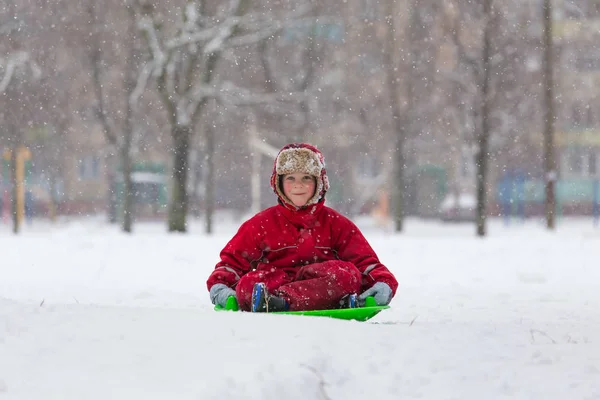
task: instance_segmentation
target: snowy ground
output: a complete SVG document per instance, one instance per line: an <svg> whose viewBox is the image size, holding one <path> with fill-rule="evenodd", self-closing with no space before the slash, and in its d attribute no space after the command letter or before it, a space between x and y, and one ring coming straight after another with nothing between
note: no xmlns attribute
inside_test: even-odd
<svg viewBox="0 0 600 400"><path fill-rule="evenodd" d="M401 286L391 308L367 323L303 317L222 313L213 313L204 284L221 248L237 228L234 223L219 223L215 236L205 237L200 224L194 224L189 235L166 235L163 224L140 224L134 236L126 236L97 219L49 225L39 223L26 228L21 237L13 237L8 226L0 224L0 400L75 399L364 399L600 399L600 228L594 228L591 221L561 221L557 233L546 232L539 220L505 227L500 221L492 221L488 239L475 239L473 225L445 225L408 220L405 234L393 235L373 226L368 219L358 222L382 260L397 274Z"/></svg>

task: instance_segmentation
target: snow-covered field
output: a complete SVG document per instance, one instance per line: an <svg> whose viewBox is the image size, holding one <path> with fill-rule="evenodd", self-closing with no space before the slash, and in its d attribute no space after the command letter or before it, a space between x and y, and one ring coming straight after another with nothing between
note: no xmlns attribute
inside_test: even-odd
<svg viewBox="0 0 600 400"><path fill-rule="evenodd" d="M557 232L547 232L539 220L505 227L500 221L491 221L489 238L475 239L473 225L451 225L409 220L404 235L391 235L374 226L368 219L357 221L384 263L396 274L401 285L391 308L367 323L303 317L225 313L213 312L204 282L216 262L219 251L238 226L233 221L218 223L216 235L205 237L200 222L192 224L189 235L167 235L163 224L139 224L134 236L127 236L96 218L53 225L39 223L26 227L22 235L13 237L8 226L0 224L0 400L101 399L223 399L516 399L600 399L600 228L594 228L590 220L561 220Z"/></svg>

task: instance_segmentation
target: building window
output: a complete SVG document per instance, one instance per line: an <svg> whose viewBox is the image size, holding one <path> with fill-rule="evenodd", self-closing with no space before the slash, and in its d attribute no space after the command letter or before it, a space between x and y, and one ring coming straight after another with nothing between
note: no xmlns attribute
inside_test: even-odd
<svg viewBox="0 0 600 400"><path fill-rule="evenodd" d="M564 176L569 177L591 177L598 176L600 172L598 169L598 163L600 160L600 154L593 150L583 147L571 147L564 151L562 159L562 171Z"/></svg>
<svg viewBox="0 0 600 400"><path fill-rule="evenodd" d="M589 104L581 102L576 102L578 103L573 104L571 111L573 128L580 129L589 128L594 126L594 118L592 110Z"/></svg>
<svg viewBox="0 0 600 400"><path fill-rule="evenodd" d="M78 161L79 178L82 180L89 180L98 179L100 174L99 173L99 158L96 156L86 156L82 158Z"/></svg>
<svg viewBox="0 0 600 400"><path fill-rule="evenodd" d="M363 19L370 21L375 21L380 19L380 4L379 0L362 0L362 11L361 15Z"/></svg>
<svg viewBox="0 0 600 400"><path fill-rule="evenodd" d="M579 54L576 59L576 69L580 71L595 71L600 70L600 52L591 50L583 54Z"/></svg>
<svg viewBox="0 0 600 400"><path fill-rule="evenodd" d="M373 177L375 176L374 165L374 160L366 154L362 153L359 158L358 167L359 165L359 170L362 174L362 176L367 177Z"/></svg>
<svg viewBox="0 0 600 400"><path fill-rule="evenodd" d="M474 155L472 149L468 147L463 147L461 152L460 159L460 177L463 179L469 179L473 178L476 174L475 169Z"/></svg>
<svg viewBox="0 0 600 400"><path fill-rule="evenodd" d="M569 152L568 159L568 164L569 172L574 175L583 175L583 156L580 149L574 149Z"/></svg>
<svg viewBox="0 0 600 400"><path fill-rule="evenodd" d="M380 71L382 63L379 54L366 53L358 54L358 61L361 71L367 74L374 74Z"/></svg>
<svg viewBox="0 0 600 400"><path fill-rule="evenodd" d="M596 153L592 152L591 154L590 152L589 163L589 172L591 176L597 177L600 175L598 169L598 164L600 153Z"/></svg>
<svg viewBox="0 0 600 400"><path fill-rule="evenodd" d="M600 15L600 3L596 0L565 0L564 5L563 5L565 17L575 19L589 19L598 18Z"/></svg>

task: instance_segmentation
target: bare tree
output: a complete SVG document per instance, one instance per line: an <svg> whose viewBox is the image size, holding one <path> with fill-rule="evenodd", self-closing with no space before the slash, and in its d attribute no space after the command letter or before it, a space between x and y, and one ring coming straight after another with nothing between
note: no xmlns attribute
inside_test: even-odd
<svg viewBox="0 0 600 400"><path fill-rule="evenodd" d="M267 92L291 92L302 94L297 103L291 104L287 107L273 110L278 114L278 119L286 116L291 119L290 127L281 133L286 142L314 140L315 128L314 123L318 116L314 115L319 112L317 103L322 103L328 101L326 94L329 88L338 88L340 83L326 78L326 74L334 72L334 66L328 66L327 62L332 58L326 53L332 48L328 45L327 28L333 25L338 20L334 17L323 15L321 4L300 3L310 10L307 14L309 17L304 24L295 28L291 26L286 37L280 33L261 41L258 46L258 53L264 74L264 86ZM270 110L257 110L265 113Z"/></svg>
<svg viewBox="0 0 600 400"><path fill-rule="evenodd" d="M234 106L255 104L267 101L275 101L279 96L264 96L237 86L231 81L225 81L218 76L219 62L224 58L234 56L234 49L255 44L279 31L288 21L282 21L272 12L267 9L255 12L249 8L249 0L233 0L225 4L214 4L208 5L204 2L188 0L171 20L154 5L139 0L139 26L145 34L151 59L145 71L151 74L166 110L170 125L173 150L172 190L170 202L168 227L169 231L185 232L188 203L187 184L190 143L196 125L208 101L213 98L222 103ZM305 10L296 10L295 15L301 15Z"/></svg>
<svg viewBox="0 0 600 400"><path fill-rule="evenodd" d="M214 157L213 157L216 147L215 129L214 122L208 119L203 122L205 142L206 146L205 151L206 180L205 207L205 232L209 234L213 232L213 221L215 206L215 196L216 186Z"/></svg>
<svg viewBox="0 0 600 400"><path fill-rule="evenodd" d="M477 214L476 212L477 235L481 237L486 236L487 202L487 184L489 155L490 125L490 91L492 71L491 70L491 58L493 54L491 39L492 0L484 0L483 9L483 17L484 21L483 34L481 90L481 129L477 139L477 152L475 161L477 169Z"/></svg>
<svg viewBox="0 0 600 400"><path fill-rule="evenodd" d="M153 62L148 66L156 80L157 89L165 107L170 122L173 151L173 182L169 213L168 230L183 232L187 231L186 218L188 204L187 187L189 149L195 121L205 105L218 61L223 51L222 43L233 35L239 24L239 17L245 13L245 1L232 2L228 9L222 10L210 17L203 2L189 1L184 6L180 21L161 21L161 16L153 5L145 2L139 2L140 15L139 26L144 31Z"/></svg>
<svg viewBox="0 0 600 400"><path fill-rule="evenodd" d="M131 233L135 211L134 205L135 201L132 176L132 144L136 123L135 112L137 108L140 96L146 83L146 76L142 75L136 85L136 77L140 69L136 45L137 35L135 12L132 1L126 2L121 6L126 10L127 19L123 22L125 26L125 35L121 38L119 47L125 49L119 60L118 49L111 49L112 58L108 57L102 42L116 43L116 40L105 40L107 32L102 28L107 22L107 8L99 12L99 3L92 0L88 5L88 11L93 22L92 34L90 40L90 55L92 70L92 81L97 104L97 116L101 124L108 143L117 150L123 183L122 198L122 212L121 227L124 232ZM120 69L121 82L114 82L102 67L107 66ZM109 176L109 190L114 190L112 181L116 177L115 170ZM111 93L107 88L118 88L116 93ZM109 168L116 169L114 163ZM103 15L98 14L103 11Z"/></svg>
<svg viewBox="0 0 600 400"><path fill-rule="evenodd" d="M403 82L399 71L402 70L400 63L401 58L396 19L398 14L395 9L396 1L386 0L386 36L384 46L384 64L386 71L386 79L395 140L393 153L395 158L394 162L393 197L395 230L400 233L403 229L404 212L405 178L406 161L404 153L407 133L408 117L412 110L412 90L410 77ZM409 75L412 70L414 60L411 43L407 44L407 54ZM411 0L410 7L411 13L416 13L416 3Z"/></svg>
<svg viewBox="0 0 600 400"><path fill-rule="evenodd" d="M10 165L12 190L11 205L13 220L13 233L18 234L21 226L24 201L23 158L26 151L24 144L24 131L27 127L22 122L29 113L33 105L30 99L33 88L41 75L41 71L29 51L24 44L25 29L17 11L18 5L11 3L3 8L8 10L6 21L0 21L0 36L7 45L5 49L0 49L0 101L4 104L1 111L3 124L8 133L7 140L11 153Z"/></svg>
<svg viewBox="0 0 600 400"><path fill-rule="evenodd" d="M468 74L461 73L447 77L457 84L460 91L460 99L468 116L466 126L472 129L472 139L466 135L464 139L475 144L476 216L476 234L481 237L486 235L487 210L489 186L489 167L493 152L491 145L492 134L501 135L503 115L507 113L515 102L520 103L524 96L508 92L508 87L515 87L514 67L501 65L500 61L513 59L514 46L510 45L510 41L503 39L504 33L501 28L502 9L491 0L482 0L481 7L473 7L472 3L459 0L455 5L459 9L453 16L454 21L450 30L456 50L458 63L457 70L469 71ZM508 125L505 130L509 130L514 125ZM480 36L472 32L481 32ZM465 81L465 76L471 77Z"/></svg>
<svg viewBox="0 0 600 400"><path fill-rule="evenodd" d="M544 52L543 63L544 107L544 151L545 191L545 204L546 224L547 228L551 230L555 228L555 211L556 207L555 190L555 183L558 177L556 166L554 143L554 124L555 120L554 101L553 59L552 4L550 0L544 0L543 5L543 16L544 20L543 37L543 44Z"/></svg>

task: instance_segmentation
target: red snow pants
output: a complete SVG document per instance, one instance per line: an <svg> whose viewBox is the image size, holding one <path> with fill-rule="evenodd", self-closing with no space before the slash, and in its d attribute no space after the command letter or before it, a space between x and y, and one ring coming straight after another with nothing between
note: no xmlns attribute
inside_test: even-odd
<svg viewBox="0 0 600 400"><path fill-rule="evenodd" d="M299 311L337 308L342 297L352 293L358 293L361 287L361 272L351 263L338 260L333 260L320 263L310 264L299 268L295 275L287 273L281 269L262 271L257 270L249 272L241 277L236 286L236 293L240 309L246 311L251 310L251 303L252 291L255 283L261 282L265 283L269 294L282 297L287 300L290 306L290 311Z"/></svg>

